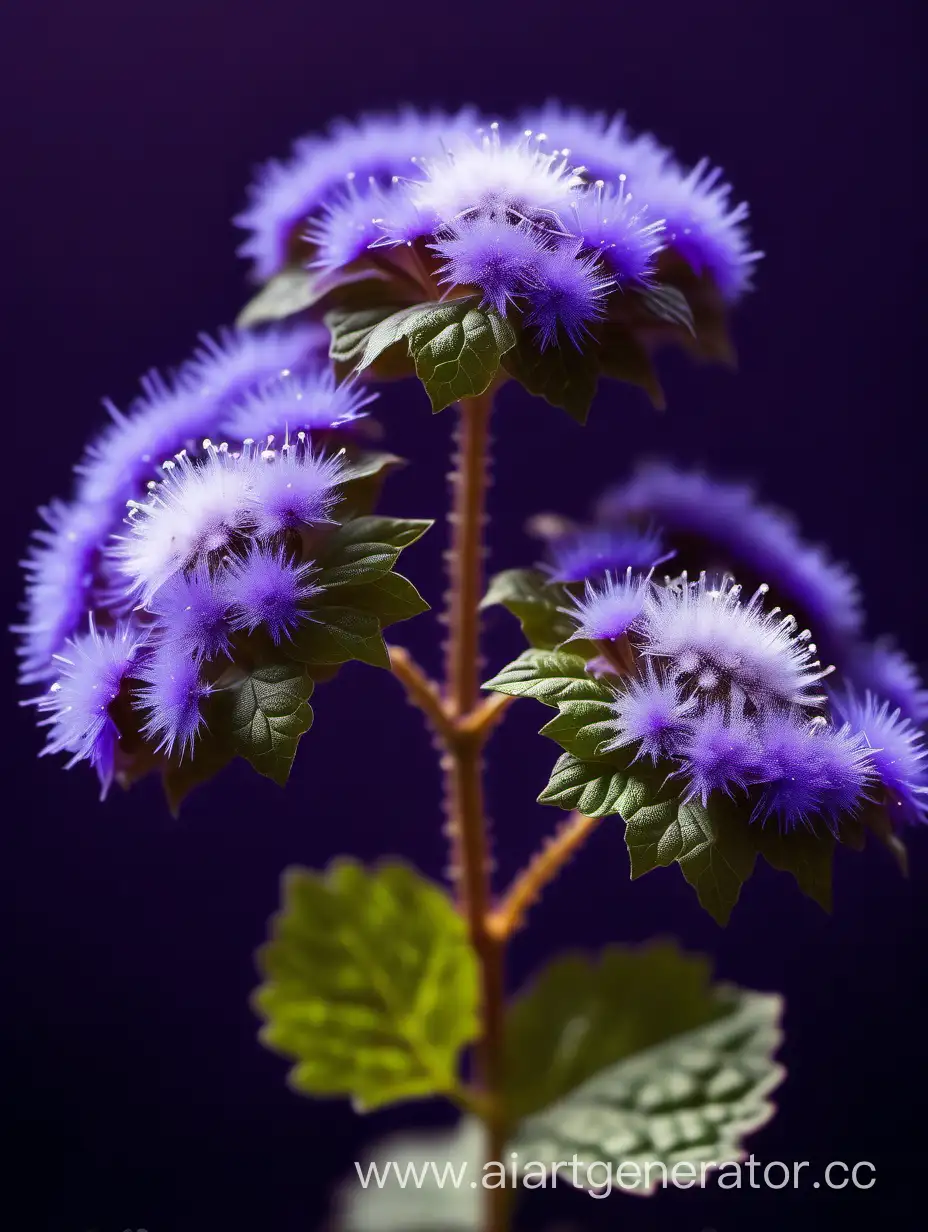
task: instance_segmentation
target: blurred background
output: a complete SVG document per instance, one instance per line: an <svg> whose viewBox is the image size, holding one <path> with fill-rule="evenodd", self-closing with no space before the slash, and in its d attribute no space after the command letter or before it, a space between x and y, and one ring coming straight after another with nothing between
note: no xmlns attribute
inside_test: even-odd
<svg viewBox="0 0 928 1232"><path fill-rule="evenodd" d="M504 391L498 416L490 568L532 563L538 547L522 533L526 515L547 508L581 516L601 487L626 474L638 456L662 455L756 482L861 574L873 632L895 632L917 662L926 660L924 421L914 390L924 231L915 215L915 8L911 0L630 3L474 0L459 6L254 0L7 0L0 23L5 271L2 301L7 465L2 484L4 625L15 619L21 556L38 502L67 491L71 464L101 420L100 396L127 403L142 370L183 360L200 330L231 322L248 292L230 218L241 207L252 166L333 117L396 104L475 104L498 113L553 95L590 108L621 109L691 162L708 153L752 206L755 240L768 255L734 324L741 372L697 369L675 354L662 362L670 410L658 415L637 391L606 386L585 429L513 386ZM315 1104L287 1092L284 1062L260 1049L248 998L256 980L251 956L277 903L279 872L291 862L320 866L337 853L408 853L433 876L444 869L437 767L419 720L388 675L352 665L318 695L317 721L285 793L242 768L195 795L174 823L152 782L99 806L91 773L34 760L40 743L31 712L17 711L11 638L6 637L2 849L4 1114L11 1130L0 1207L31 1232L311 1231L324 1217L328 1192L371 1138L427 1116L413 1105L361 1121L340 1103ZM838 859L835 914L830 918L770 869L751 880L727 930L716 928L674 868L630 884L620 824L604 827L544 900L512 953L514 987L553 949L670 934L714 956L719 976L787 996L786 1080L777 1118L751 1141L760 1160L873 1161L878 1183L869 1192L693 1192L594 1203L577 1194L526 1203L525 1228L555 1216L585 1229L822 1229L911 1212L924 1159L928 834L913 835L911 880L903 883L881 851ZM500 881L508 877L558 818L534 803L555 753L536 733L543 711L526 701L514 709L494 744L489 783ZM415 462L390 482L384 507L403 516L437 516L443 508L452 413L433 419L419 387L389 387L379 405L391 448ZM434 533L403 564L433 604L441 599L441 533ZM425 616L398 633L428 667L438 668L437 627ZM486 659L495 669L520 645L501 610L490 618Z"/></svg>

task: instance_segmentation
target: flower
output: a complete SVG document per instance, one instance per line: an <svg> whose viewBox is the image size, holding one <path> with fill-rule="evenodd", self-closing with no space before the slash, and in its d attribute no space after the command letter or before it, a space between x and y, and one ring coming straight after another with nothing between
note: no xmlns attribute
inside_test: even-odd
<svg viewBox="0 0 928 1232"><path fill-rule="evenodd" d="M138 653L145 641L145 633L124 623L111 631L98 630L91 616L88 632L69 640L64 651L55 657L61 674L45 694L31 701L46 718L43 722L50 728L42 754L70 753L67 769L83 760L89 761L97 771L101 786L101 798L106 795L113 778L116 745L120 735L111 713L125 680L137 672Z"/></svg>
<svg viewBox="0 0 928 1232"><path fill-rule="evenodd" d="M479 121L471 108L452 115L438 111L422 113L407 109L395 115L368 115L351 124L343 121L333 126L328 137L303 138L295 144L288 162L272 161L262 167L249 191L249 205L234 221L249 234L238 252L252 260L255 280L264 282L286 263L290 246L306 220L333 196L341 192L351 176L363 184L372 177L380 185L389 184L395 176L409 176L415 169L414 159L441 155L443 149L465 134L470 134Z"/></svg>
<svg viewBox="0 0 928 1232"><path fill-rule="evenodd" d="M326 365L324 357L328 346L328 331L313 322L275 327L258 332L250 330L220 330L216 340L206 334L199 334L200 346L182 368L183 381L214 399L219 414L239 399L262 388L267 382L309 369L317 372Z"/></svg>
<svg viewBox="0 0 928 1232"><path fill-rule="evenodd" d="M223 590L231 608L233 628L253 631L260 626L265 627L275 645L303 621L310 618L306 606L309 599L320 592L320 588L309 580L313 569L310 563L300 564L289 557L282 547L274 548L251 544L243 556L229 558L223 578Z"/></svg>
<svg viewBox="0 0 928 1232"><path fill-rule="evenodd" d="M445 263L440 269L440 282L455 285L475 285L484 293L484 302L502 315L531 277L540 254L542 241L538 232L526 224L514 225L494 215L468 216L449 227L432 246Z"/></svg>
<svg viewBox="0 0 928 1232"><path fill-rule="evenodd" d="M244 395L220 420L218 430L225 436L235 439L261 439L304 431L310 434L353 430L366 416L365 408L380 396L352 379L338 383L331 369L321 367L296 376L288 376L265 385L258 391Z"/></svg>
<svg viewBox="0 0 928 1232"><path fill-rule="evenodd" d="M604 267L596 254L581 255L579 246L561 245L541 252L525 288L529 309L524 322L537 330L539 345L542 350L556 343L559 330L563 331L569 341L578 349L590 325L605 316L605 295L615 282L606 275Z"/></svg>
<svg viewBox="0 0 928 1232"><path fill-rule="evenodd" d="M846 567L831 560L822 548L808 544L800 536L793 520L782 511L759 503L750 487L719 482L697 471L685 471L659 462L640 467L631 479L607 492L598 505L598 517L606 526L622 526L639 517L651 518L669 535L697 536L714 548L722 548L735 572L749 571L760 581L768 582L793 610L799 610L828 648L858 633L864 621L858 582Z"/></svg>
<svg viewBox="0 0 928 1232"><path fill-rule="evenodd" d="M639 176L659 170L672 159L671 151L663 147L649 134L633 136L622 115L609 116L602 112L588 113L577 107L566 107L556 101L551 101L540 108L531 108L520 113L512 127L517 131L531 130L552 149L559 149L575 166L582 166L587 179L611 181L623 175L635 182Z"/></svg>
<svg viewBox="0 0 928 1232"><path fill-rule="evenodd" d="M925 822L928 818L928 753L923 732L897 708L867 692L862 698L856 694L847 692L834 697L835 706L852 730L860 733L866 740L877 776L884 788L898 820L903 823Z"/></svg>
<svg viewBox="0 0 928 1232"><path fill-rule="evenodd" d="M734 788L745 792L757 773L760 753L754 725L741 714L724 710L721 706L713 705L689 717L675 741L673 751L680 764L677 772L687 779L684 802L698 798L705 808L710 793L719 791L731 797Z"/></svg>
<svg viewBox="0 0 928 1232"><path fill-rule="evenodd" d="M351 264L384 235L379 220L385 212L385 199L374 180L360 190L356 188L354 176L350 175L346 190L332 200L323 204L318 215L308 223L305 238L313 247L313 256L309 266L324 271L331 271Z"/></svg>
<svg viewBox="0 0 928 1232"><path fill-rule="evenodd" d="M813 707L824 702L824 694L811 691L830 672L815 659L816 648L808 631L800 631L793 617L783 615L777 607L767 612L762 605L768 588L761 585L746 603L741 599L741 588L729 576L714 584L702 573L695 583L683 576L679 584L651 589L641 627L643 653L659 661L675 680L685 681L689 690L710 697L728 696L735 689L756 708L772 703Z"/></svg>
<svg viewBox="0 0 928 1232"><path fill-rule="evenodd" d="M155 744L155 751L182 759L192 753L195 740L204 721L199 703L213 691L208 682L201 677L199 664L195 659L177 654L169 645L161 645L138 673L145 683L137 692L137 705L149 715L141 730L143 735Z"/></svg>
<svg viewBox="0 0 928 1232"><path fill-rule="evenodd" d="M810 721L798 711L766 713L759 727L760 766L756 778L764 786L751 817L763 823L775 816L782 829L788 830L800 825L809 826L819 815L834 832L842 816L852 816L859 812L875 775L871 751L864 736L846 724L837 729L821 718Z"/></svg>
<svg viewBox="0 0 928 1232"><path fill-rule="evenodd" d="M609 574L598 586L587 581L583 598L577 599L574 608L568 611L577 619L578 627L573 637L599 641L612 641L626 634L642 616L650 584L650 576L635 578L629 567L622 581Z"/></svg>
<svg viewBox="0 0 928 1232"><path fill-rule="evenodd" d="M563 532L554 536L548 544L552 560L550 570L555 580L567 583L588 580L608 572L623 572L627 569L649 571L672 558L674 553L665 550L660 533L652 528L623 527L614 530L594 527Z"/></svg>
<svg viewBox="0 0 928 1232"><path fill-rule="evenodd" d="M841 665L843 675L857 689L886 699L892 707L898 707L902 715L921 725L928 717L928 692L915 666L901 650L889 639L883 638L875 642L855 645Z"/></svg>
<svg viewBox="0 0 928 1232"><path fill-rule="evenodd" d="M633 744L640 746L633 760L645 756L655 764L670 755L680 735L683 722L696 705L695 698L682 699L679 687L675 681L655 669L651 662L646 662L644 674L629 681L624 691L618 692L612 704L613 724L613 735L603 747L604 752L623 748Z"/></svg>
<svg viewBox="0 0 928 1232"><path fill-rule="evenodd" d="M581 240L584 247L597 250L610 274L616 279L617 284L631 283L648 284L655 272L655 256L664 246L664 220L648 221L648 207L635 205L625 186L626 176L621 174L617 188L598 179L588 190L575 196L571 203L572 221L571 230Z"/></svg>
<svg viewBox="0 0 928 1232"><path fill-rule="evenodd" d="M189 573L177 573L161 586L149 603L148 611L155 617L156 636L160 644L168 646L179 655L196 659L213 658L230 652L229 602L221 582L221 573L213 574L206 562L199 562Z"/></svg>
<svg viewBox="0 0 928 1232"><path fill-rule="evenodd" d="M276 454L269 447L274 438L269 438L267 449L263 451L250 477L251 497L254 507L255 534L261 539L281 532L331 521L332 509L340 498L339 485L344 479L345 469L342 459L337 456L314 455L309 448L303 433L299 433L294 443L287 442Z"/></svg>

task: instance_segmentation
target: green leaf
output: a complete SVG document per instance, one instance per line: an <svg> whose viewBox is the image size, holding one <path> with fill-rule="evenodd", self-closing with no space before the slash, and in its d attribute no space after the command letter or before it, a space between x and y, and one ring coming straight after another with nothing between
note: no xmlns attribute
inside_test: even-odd
<svg viewBox="0 0 928 1232"><path fill-rule="evenodd" d="M567 811L576 809L587 817L601 817L615 814L619 809L629 778L623 770L604 760L581 760L565 752L555 765L548 784L537 799L539 803L553 805Z"/></svg>
<svg viewBox="0 0 928 1232"><path fill-rule="evenodd" d="M833 864L836 843L833 836L819 827L814 830L800 827L788 832L780 832L773 824L752 826L759 852L774 869L791 873L803 893L814 900L826 911L831 911L833 899Z"/></svg>
<svg viewBox="0 0 928 1232"><path fill-rule="evenodd" d="M560 702L558 716L543 727L539 733L557 742L566 751L581 759L595 759L601 755L602 746L614 736L614 718L611 706L601 692L598 697ZM630 755L626 749L618 753L617 764L623 767Z"/></svg>
<svg viewBox="0 0 928 1232"><path fill-rule="evenodd" d="M320 586L329 589L347 585L360 586L373 582L389 572L400 556L400 549L381 542L354 542L341 545L336 562L320 571L317 581Z"/></svg>
<svg viewBox="0 0 928 1232"><path fill-rule="evenodd" d="M256 666L243 680L224 694L231 707L230 723L235 751L247 760L260 773L272 779L282 786L286 784L300 738L311 726L314 716L308 702L313 690L313 681L303 668L290 662Z"/></svg>
<svg viewBox="0 0 928 1232"><path fill-rule="evenodd" d="M526 638L533 647L552 650L576 632L575 624L561 609L570 602L570 594L559 584L550 582L538 569L508 569L494 576L480 605L482 610L497 605L504 607L519 619Z"/></svg>
<svg viewBox="0 0 928 1232"><path fill-rule="evenodd" d="M372 583L359 587L345 587L339 591L338 598L345 606L372 613L377 618L382 629L430 610L429 606L411 582L401 575L391 572L377 579Z"/></svg>
<svg viewBox="0 0 928 1232"><path fill-rule="evenodd" d="M592 346L580 349L572 345L555 345L542 350L532 336L522 333L514 347L507 352L502 362L506 371L530 393L542 398L552 405L565 410L581 424L585 423L596 391L599 373L599 363L596 351Z"/></svg>
<svg viewBox="0 0 928 1232"><path fill-rule="evenodd" d="M411 310L394 304L376 306L359 310L343 308L335 308L326 313L323 320L331 335L329 355L332 360L339 363L355 363L364 356L372 333L380 326L395 317Z"/></svg>
<svg viewBox="0 0 928 1232"><path fill-rule="evenodd" d="M342 522L368 514L375 507L380 495L385 477L393 470L405 464L403 460L392 454L372 451L357 454L347 460L344 477L340 485L342 498L337 507L337 517Z"/></svg>
<svg viewBox="0 0 928 1232"><path fill-rule="evenodd" d="M348 860L334 863L326 873L292 869L284 878L282 911L272 922L271 939L258 955L264 982L255 995L255 1007L264 1020L261 1042L297 1062L289 1074L292 1085L302 1093L319 1096L349 1095L360 1110L456 1090L459 1051L479 1034L477 960L467 940L465 923L445 892L402 864L386 863L370 871Z"/></svg>
<svg viewBox="0 0 928 1232"><path fill-rule="evenodd" d="M685 295L675 286L665 283L658 283L651 287L640 289L634 293L637 299L651 315L668 324L682 328L695 338L695 330L693 314Z"/></svg>
<svg viewBox="0 0 928 1232"><path fill-rule="evenodd" d="M294 659L311 667L315 664L339 664L354 660L389 669L389 656L381 634L379 620L371 612L345 607L321 605L312 610L313 619L304 623L294 634L285 647L286 653Z"/></svg>
<svg viewBox="0 0 928 1232"><path fill-rule="evenodd" d="M418 541L434 524L433 520L419 519L405 519L375 516L362 516L351 520L337 529L327 542L323 562L327 564L336 562L340 550L343 546L367 542L374 542L387 545L400 551Z"/></svg>
<svg viewBox="0 0 928 1232"><path fill-rule="evenodd" d="M731 1010L731 1000L710 985L710 962L705 956L684 953L671 941L655 941L639 947L610 946L594 958L579 953L559 956L512 1002L508 1010L505 1037L507 1108L511 1120L520 1119L550 1105L598 1072L635 1053L719 1018Z"/></svg>
<svg viewBox="0 0 928 1232"><path fill-rule="evenodd" d="M246 328L270 321L280 320L295 314L311 306L317 299L315 281L304 267L284 269L270 279L241 311L236 319L236 327Z"/></svg>
<svg viewBox="0 0 928 1232"><path fill-rule="evenodd" d="M533 648L526 651L482 687L515 697L529 697L556 708L561 702L591 700L609 701L613 691L606 685L588 674L586 668L586 660L563 649L554 651Z"/></svg>
<svg viewBox="0 0 928 1232"><path fill-rule="evenodd" d="M488 389L498 372L502 356L516 344L515 333L507 321L492 309L485 310L474 307L471 299L434 305L404 322L403 329L408 334L410 354L415 362L416 372L431 400L433 412L438 412L465 397L477 396Z"/></svg>
<svg viewBox="0 0 928 1232"><path fill-rule="evenodd" d="M599 1161L627 1167L615 1174L623 1188L641 1194L651 1192L665 1180L658 1163L669 1171L680 1164L676 1177L683 1182L699 1179L702 1164L733 1162L744 1157L744 1137L769 1121L774 1109L767 1096L781 1082L784 1071L773 1058L781 1039L782 1003L780 997L733 990L730 1011L720 1018L628 1055L600 1070L577 1087L522 1123L509 1146L524 1160L550 1161L579 1158L578 1176L583 1187L602 1184L602 1168L586 1175L587 1165ZM634 1017L636 1004L634 990L617 1012ZM629 1164L639 1167L638 1185Z"/></svg>
<svg viewBox="0 0 928 1232"><path fill-rule="evenodd" d="M600 368L603 375L641 388L647 393L654 407L661 410L665 409L666 404L660 383L656 375L648 352L644 345L625 329L610 325L604 329L600 349Z"/></svg>

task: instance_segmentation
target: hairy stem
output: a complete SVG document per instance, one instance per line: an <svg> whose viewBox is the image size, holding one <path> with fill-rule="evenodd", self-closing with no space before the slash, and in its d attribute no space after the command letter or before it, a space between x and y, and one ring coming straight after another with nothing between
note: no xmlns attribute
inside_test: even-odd
<svg viewBox="0 0 928 1232"><path fill-rule="evenodd" d="M599 820L574 811L516 878L489 920L490 931L503 943L523 924L528 909L537 901L545 887L555 878L567 862L599 824Z"/></svg>
<svg viewBox="0 0 928 1232"><path fill-rule="evenodd" d="M467 920L469 934L481 967L482 1035L477 1048L477 1082L484 1109L488 1159L501 1161L505 1145L506 1123L502 1097L504 997L503 944L490 928L492 899L489 848L483 791L483 747L500 709L480 710L479 604L483 593L483 536L492 394L461 401L457 455L452 478L451 541L449 553L449 588L447 605L446 706L453 724L446 738L443 765L446 774L449 834L452 844L452 874L460 907ZM486 1206L484 1232L504 1232L508 1219L508 1196L502 1188L484 1190Z"/></svg>

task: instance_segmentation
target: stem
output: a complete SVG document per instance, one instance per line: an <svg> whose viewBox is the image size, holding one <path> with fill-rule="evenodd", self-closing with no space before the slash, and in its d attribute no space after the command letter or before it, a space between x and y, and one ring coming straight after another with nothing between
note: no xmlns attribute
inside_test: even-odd
<svg viewBox="0 0 928 1232"><path fill-rule="evenodd" d="M445 740L446 752L442 762L446 777L449 834L452 842L452 873L458 898L480 966L483 1034L477 1044L477 1081L487 1133L487 1159L501 1161L505 1147L506 1123L502 1100L504 997L503 945L490 929L491 911L490 859L483 793L483 747L500 708L492 710L487 721L473 721L480 696L479 607L483 591L483 542L489 434L492 393L461 401L456 466L451 478L452 495L446 661L446 706L453 725ZM486 1204L484 1232L506 1232L509 1195L501 1188L484 1190Z"/></svg>
<svg viewBox="0 0 928 1232"><path fill-rule="evenodd" d="M574 812L513 882L489 921L490 931L503 943L523 924L528 909L537 901L545 887L551 882L599 823L599 819Z"/></svg>

